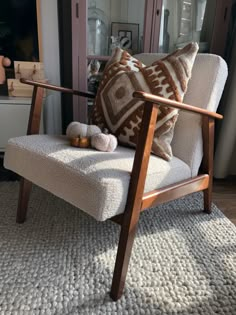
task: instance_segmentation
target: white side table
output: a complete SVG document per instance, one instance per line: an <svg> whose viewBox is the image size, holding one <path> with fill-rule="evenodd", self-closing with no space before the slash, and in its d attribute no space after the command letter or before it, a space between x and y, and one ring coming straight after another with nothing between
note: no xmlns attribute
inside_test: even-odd
<svg viewBox="0 0 236 315"><path fill-rule="evenodd" d="M26 135L28 123L31 102L31 98L10 97L6 96L0 96L0 152L4 152L7 143L10 138L19 136ZM42 125L41 126L41 130L43 130Z"/></svg>

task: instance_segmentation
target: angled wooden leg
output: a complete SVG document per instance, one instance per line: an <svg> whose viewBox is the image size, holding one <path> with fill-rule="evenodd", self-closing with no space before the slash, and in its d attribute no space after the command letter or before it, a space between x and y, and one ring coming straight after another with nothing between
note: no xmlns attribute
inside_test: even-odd
<svg viewBox="0 0 236 315"><path fill-rule="evenodd" d="M117 254L110 296L115 301L121 297L125 283L128 266L136 231L139 219L145 182L152 143L157 118L158 108L152 104L146 102L144 109L143 117L136 151L132 170L128 195L126 207L121 225L121 230Z"/></svg>
<svg viewBox="0 0 236 315"><path fill-rule="evenodd" d="M207 187L209 188L203 191L204 195L204 212L208 213L209 215L212 211L212 206L211 208L212 204L212 185L211 183L211 187Z"/></svg>
<svg viewBox="0 0 236 315"><path fill-rule="evenodd" d="M209 175L209 182L208 187L207 189L203 191L204 195L204 211L207 213L211 213L212 209L211 210L212 200L212 196L213 174L213 165L214 143L214 136L215 122L213 118L208 117L204 117L203 120L203 147L204 151L203 162L203 171Z"/></svg>
<svg viewBox="0 0 236 315"><path fill-rule="evenodd" d="M17 212L16 221L18 223L22 223L25 221L27 212L29 198L31 190L32 184L31 182L22 177L20 181L20 186L19 195Z"/></svg>
<svg viewBox="0 0 236 315"><path fill-rule="evenodd" d="M110 295L113 300L116 301L121 297L124 287L130 258L133 244L138 223L139 213L135 217L133 221L127 224L125 220L121 227L120 237L119 242L114 272L113 277L112 285Z"/></svg>

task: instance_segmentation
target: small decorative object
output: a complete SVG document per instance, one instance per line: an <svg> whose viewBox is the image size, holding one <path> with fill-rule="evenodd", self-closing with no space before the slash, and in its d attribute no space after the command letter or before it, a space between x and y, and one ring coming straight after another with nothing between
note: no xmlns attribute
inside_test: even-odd
<svg viewBox="0 0 236 315"><path fill-rule="evenodd" d="M7 79L8 91L8 95L12 97L32 97L33 91L33 86L27 84L21 83L19 79ZM36 80L39 82L45 83L48 81L46 80ZM44 96L46 96L46 90L44 90Z"/></svg>
<svg viewBox="0 0 236 315"><path fill-rule="evenodd" d="M111 36L110 35L111 40L110 49L110 54L111 54L113 50L117 47L121 48L120 38L119 37Z"/></svg>
<svg viewBox="0 0 236 315"><path fill-rule="evenodd" d="M70 142L71 146L83 148L88 148L90 145L90 138L88 137L82 137L78 136L76 137L72 137L70 140Z"/></svg>
<svg viewBox="0 0 236 315"><path fill-rule="evenodd" d="M167 53L169 52L169 48L170 36L168 32L168 21L170 13L171 12L167 9L165 9L164 12L164 22L163 39L163 52Z"/></svg>
<svg viewBox="0 0 236 315"><path fill-rule="evenodd" d="M91 60L88 66L88 91L93 92L95 95L96 93L98 88L102 75L99 71L101 64L97 59L92 59L94 60Z"/></svg>
<svg viewBox="0 0 236 315"><path fill-rule="evenodd" d="M44 67L43 63L39 62L32 62L14 61L14 65L15 79L8 79L7 81L8 88L8 92L9 96L18 97L32 97L33 90L33 86L22 84L20 81L21 78L40 82L44 83L47 82L44 75ZM46 96L46 91L45 94Z"/></svg>
<svg viewBox="0 0 236 315"><path fill-rule="evenodd" d="M0 84L4 84L5 80L6 80L5 69L4 67L9 67L11 64L11 60L8 58L1 55L0 56Z"/></svg>
<svg viewBox="0 0 236 315"><path fill-rule="evenodd" d="M98 73L98 74L90 76L88 80L88 91L94 93L96 95L102 76L102 73Z"/></svg>
<svg viewBox="0 0 236 315"><path fill-rule="evenodd" d="M100 151L108 152L112 152L116 149L118 142L117 143L117 139L114 135L110 134L101 133L97 134L96 134L91 137L91 146L96 149Z"/></svg>
<svg viewBox="0 0 236 315"><path fill-rule="evenodd" d="M9 96L14 97L32 97L33 90L33 86L21 83L18 79L8 79L7 82L8 88L8 92Z"/></svg>
<svg viewBox="0 0 236 315"><path fill-rule="evenodd" d="M44 64L40 62L28 62L18 61L14 61L15 78L18 79L23 78L36 81L43 80L45 79L44 72Z"/></svg>
<svg viewBox="0 0 236 315"><path fill-rule="evenodd" d="M111 35L116 38L119 37L120 47L121 48L128 51L129 53L134 54L139 52L139 24L133 23L123 23L113 22L111 26Z"/></svg>
<svg viewBox="0 0 236 315"><path fill-rule="evenodd" d="M71 122L68 126L66 131L66 135L70 138L70 142L71 146L83 148L87 148L91 146L92 147L100 151L109 152L111 152L115 150L117 146L117 139L114 135L108 134L108 130L104 128L104 133L102 133L101 129L95 125L89 125L77 122Z"/></svg>
<svg viewBox="0 0 236 315"><path fill-rule="evenodd" d="M96 59L92 59L94 60L91 60L88 66L88 80L91 76L96 75L99 73L100 66L100 62Z"/></svg>
<svg viewBox="0 0 236 315"><path fill-rule="evenodd" d="M90 137L95 134L100 133L101 133L101 129L98 126L94 125L89 125L81 123L74 121L69 124L66 130L66 134L69 138L82 137L80 138L86 137Z"/></svg>

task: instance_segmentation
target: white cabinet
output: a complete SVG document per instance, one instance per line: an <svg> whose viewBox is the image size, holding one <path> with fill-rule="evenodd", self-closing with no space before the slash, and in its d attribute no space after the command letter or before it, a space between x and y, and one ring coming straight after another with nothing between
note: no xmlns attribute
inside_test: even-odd
<svg viewBox="0 0 236 315"><path fill-rule="evenodd" d="M0 96L0 152L4 152L7 143L10 138L19 136L26 135L29 115L30 112L31 98L20 98L14 97ZM41 129L42 131L42 126Z"/></svg>

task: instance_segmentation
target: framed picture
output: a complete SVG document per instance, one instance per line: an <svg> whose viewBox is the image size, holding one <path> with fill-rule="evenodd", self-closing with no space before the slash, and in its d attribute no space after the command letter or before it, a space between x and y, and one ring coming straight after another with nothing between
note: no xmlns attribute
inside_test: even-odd
<svg viewBox="0 0 236 315"><path fill-rule="evenodd" d="M132 54L138 53L139 51L139 24L133 23L124 23L112 22L111 27L111 35L115 37L118 37L120 42L121 48L126 50L130 52Z"/></svg>

